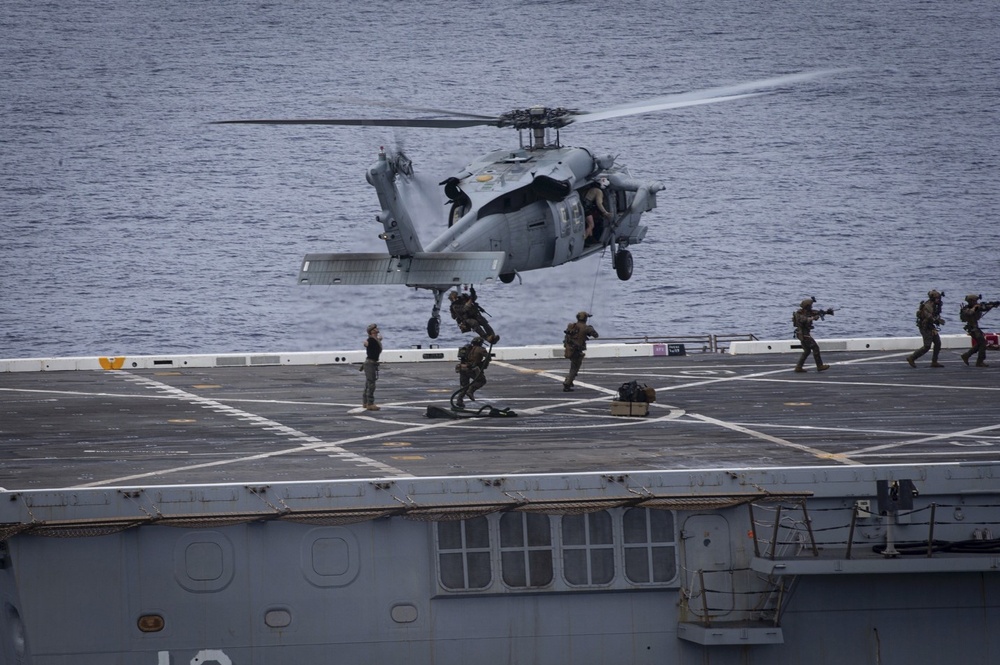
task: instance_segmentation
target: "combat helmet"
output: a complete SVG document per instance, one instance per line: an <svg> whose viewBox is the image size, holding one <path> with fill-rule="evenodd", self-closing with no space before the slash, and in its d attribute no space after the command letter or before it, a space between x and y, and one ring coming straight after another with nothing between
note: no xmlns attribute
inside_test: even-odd
<svg viewBox="0 0 1000 665"><path fill-rule="evenodd" d="M471 341L471 343L478 346L482 346L482 345L484 341L482 337L479 336L475 336Z"/></svg>
<svg viewBox="0 0 1000 665"><path fill-rule="evenodd" d="M805 299L801 301L800 306L801 308L806 309L810 309L814 301L813 299L809 298L810 299Z"/></svg>
<svg viewBox="0 0 1000 665"><path fill-rule="evenodd" d="M965 297L966 303L967 301L970 305L976 302L980 299L980 295L976 294L970 294Z"/></svg>
<svg viewBox="0 0 1000 665"><path fill-rule="evenodd" d="M939 291L935 290L932 290L928 292L928 297L932 299L936 299L942 297L942 295Z"/></svg>
<svg viewBox="0 0 1000 665"><path fill-rule="evenodd" d="M367 325L367 332L370 333L374 330L378 328L378 325L374 323Z"/></svg>
<svg viewBox="0 0 1000 665"><path fill-rule="evenodd" d="M587 321L590 316L591 316L588 312L584 311L579 311L576 316L577 320L583 322Z"/></svg>

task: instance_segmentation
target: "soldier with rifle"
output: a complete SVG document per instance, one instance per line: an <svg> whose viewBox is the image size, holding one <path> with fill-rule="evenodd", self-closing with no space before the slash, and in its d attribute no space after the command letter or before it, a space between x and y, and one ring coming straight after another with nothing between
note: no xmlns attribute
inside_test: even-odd
<svg viewBox="0 0 1000 665"><path fill-rule="evenodd" d="M960 318L965 324L965 330L973 340L973 344L971 348L960 356L967 366L973 353L977 353L976 367L986 367L985 357L987 344L985 335L979 326L979 320L987 312L1000 306L1000 301L982 302L982 295L971 294L966 296L966 304L962 305L960 312Z"/></svg>
<svg viewBox="0 0 1000 665"><path fill-rule="evenodd" d="M564 393L574 391L574 381L582 365L588 338L599 338L598 334L594 327L588 324L588 320L591 315L585 311L580 311L576 317L576 321L568 325L564 332L564 356L570 360L570 370L563 384Z"/></svg>
<svg viewBox="0 0 1000 665"><path fill-rule="evenodd" d="M803 366L807 358L812 354L816 363L817 371L823 371L829 369L829 365L823 363L821 359L820 348L811 334L814 320L822 319L827 315L833 315L835 310L831 308L824 310L813 310L812 305L817 300L813 297L802 301L798 310L794 313L792 318L795 329L795 337L800 340L803 351L795 368L794 372L807 372Z"/></svg>
<svg viewBox="0 0 1000 665"><path fill-rule="evenodd" d="M916 323L923 340L923 346L908 356L906 360L911 367L916 367L915 361L933 347L932 360L930 366L934 368L940 368L944 366L937 361L942 344L938 330L945 322L941 317L943 293L932 289L928 294L928 300L921 302L916 313Z"/></svg>
<svg viewBox="0 0 1000 665"><path fill-rule="evenodd" d="M478 336L472 339L471 344L459 350L459 363L456 368L460 376L460 388L452 398L454 407L464 408L464 399L467 395L470 400L475 401L475 392L484 386L487 382L485 371L491 360L490 352L483 347L483 339Z"/></svg>
<svg viewBox="0 0 1000 665"><path fill-rule="evenodd" d="M453 291L449 292L450 306L450 314L457 323L462 333L474 331L491 344L498 342L500 338L494 331L484 316L487 312L477 303L477 296L474 287L470 287L469 295Z"/></svg>

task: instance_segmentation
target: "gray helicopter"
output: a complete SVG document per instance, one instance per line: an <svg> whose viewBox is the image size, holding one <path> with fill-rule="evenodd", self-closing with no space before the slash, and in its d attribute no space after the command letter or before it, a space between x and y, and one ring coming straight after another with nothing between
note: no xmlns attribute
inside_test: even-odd
<svg viewBox="0 0 1000 665"><path fill-rule="evenodd" d="M758 96L830 73L821 71L793 74L751 82L653 98L593 112L539 106L488 116L425 108L400 107L445 117L404 119L286 119L221 121L213 124L330 125L442 128L489 126L518 129L520 138L518 150L498 150L480 157L440 183L450 203L447 229L426 245L419 238L396 181L413 175L412 162L402 153L388 154L382 149L365 177L376 190L382 210L375 217L384 230L378 236L386 242L387 253L322 253L305 255L298 277L299 285L331 285L396 284L433 291L434 305L426 328L430 339L438 338L443 295L451 289L476 284L513 281L518 273L561 265L608 249L617 278L628 281L633 271L633 258L628 248L643 241L648 228L640 223L643 213L654 210L662 183L637 181L613 156L598 156L586 148L562 146L559 131L567 125ZM585 207L586 192L600 186L608 218L585 237L589 224Z"/></svg>

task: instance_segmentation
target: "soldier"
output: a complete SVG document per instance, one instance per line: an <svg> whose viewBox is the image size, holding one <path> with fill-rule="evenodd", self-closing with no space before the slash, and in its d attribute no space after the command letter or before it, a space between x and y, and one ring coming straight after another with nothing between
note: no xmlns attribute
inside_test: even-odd
<svg viewBox="0 0 1000 665"><path fill-rule="evenodd" d="M464 397L468 396L470 400L475 401L475 392L484 386L487 382L485 371L491 360L490 354L483 346L484 339L478 336L473 338L465 354L464 360L460 349L460 363L458 367L460 378L460 388L454 398L454 405L458 408L464 408Z"/></svg>
<svg viewBox="0 0 1000 665"><path fill-rule="evenodd" d="M980 302L982 295L971 294L966 296L966 303L961 307L960 318L965 324L964 328L974 342L973 346L960 356L967 366L973 353L977 353L976 367L987 367L985 360L987 343L983 332L979 326L979 320L987 312L994 308L1000 306L1000 301L986 302Z"/></svg>
<svg viewBox="0 0 1000 665"><path fill-rule="evenodd" d="M814 320L821 319L827 314L833 315L834 309L812 311L812 305L816 300L813 298L802 300L800 309L793 314L793 323L795 327L795 337L800 340L803 351L795 368L795 372L805 372L803 364L811 353L816 363L817 371L823 371L829 369L829 365L822 363L819 346L811 334Z"/></svg>
<svg viewBox="0 0 1000 665"><path fill-rule="evenodd" d="M366 350L366 358L362 368L365 373L365 385L363 395L363 407L367 410L377 411L381 408L374 403L374 393L378 376L379 359L382 348L382 337L377 325L373 323L367 326L367 336L363 344Z"/></svg>
<svg viewBox="0 0 1000 665"><path fill-rule="evenodd" d="M574 381L582 365L588 338L598 338L600 334L587 322L591 314L581 310L576 317L576 321L568 325L564 333L564 356L571 360L570 370L563 384L564 392L574 391Z"/></svg>
<svg viewBox="0 0 1000 665"><path fill-rule="evenodd" d="M474 288L470 288L470 294L461 294L455 291L449 292L450 308L450 314L457 323L462 333L473 331L494 345L500 338L494 331L483 315L484 311L477 303L477 296Z"/></svg>
<svg viewBox="0 0 1000 665"><path fill-rule="evenodd" d="M934 289L928 292L928 300L921 302L916 314L916 323L923 340L923 346L905 358L911 367L916 367L915 361L933 347L931 367L936 368L944 367L937 361L942 344L937 328L945 323L941 316L943 294Z"/></svg>
<svg viewBox="0 0 1000 665"><path fill-rule="evenodd" d="M599 241L606 221L611 219L611 214L604 206L604 194L610 182L606 177L602 177L585 193L583 203L585 215L585 246ZM595 224L596 218L600 217L600 224Z"/></svg>

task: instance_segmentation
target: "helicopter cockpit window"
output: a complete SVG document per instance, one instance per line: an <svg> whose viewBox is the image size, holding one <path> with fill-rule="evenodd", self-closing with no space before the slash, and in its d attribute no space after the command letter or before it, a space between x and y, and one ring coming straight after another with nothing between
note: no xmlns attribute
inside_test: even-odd
<svg viewBox="0 0 1000 665"><path fill-rule="evenodd" d="M567 209L563 204L558 207L560 236L563 237L567 237L570 233L570 218Z"/></svg>
<svg viewBox="0 0 1000 665"><path fill-rule="evenodd" d="M539 201L539 197L530 185L506 193L487 203L481 207L476 218L481 219L489 215L515 212Z"/></svg>

